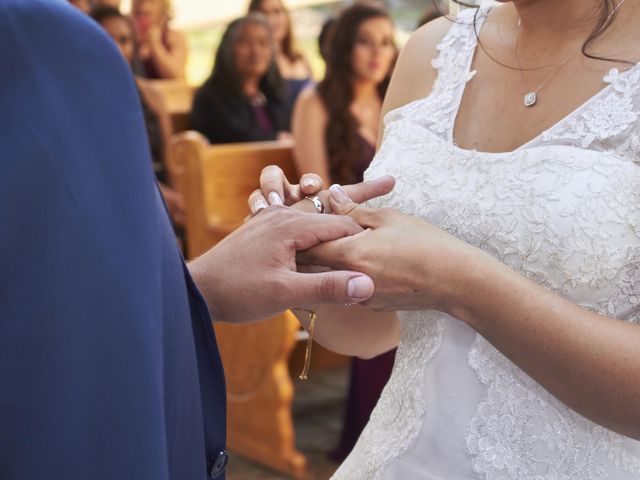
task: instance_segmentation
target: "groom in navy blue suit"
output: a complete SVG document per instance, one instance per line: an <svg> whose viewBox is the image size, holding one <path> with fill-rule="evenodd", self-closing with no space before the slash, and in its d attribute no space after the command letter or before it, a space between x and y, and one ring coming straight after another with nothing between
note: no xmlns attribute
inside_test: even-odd
<svg viewBox="0 0 640 480"><path fill-rule="evenodd" d="M345 217L305 214L282 207L269 208L187 268L180 255L152 173L143 119L134 83L114 43L90 20L61 0L0 0L0 348L0 480L198 480L223 478L227 459L225 448L225 384L211 321L248 321L266 317L293 305L308 305L323 301L350 302L363 300L372 293L372 284L355 299L347 296L347 284L355 279L361 284L371 280L351 271L309 275L295 273L295 248L308 248L321 241L356 233L360 227Z"/></svg>

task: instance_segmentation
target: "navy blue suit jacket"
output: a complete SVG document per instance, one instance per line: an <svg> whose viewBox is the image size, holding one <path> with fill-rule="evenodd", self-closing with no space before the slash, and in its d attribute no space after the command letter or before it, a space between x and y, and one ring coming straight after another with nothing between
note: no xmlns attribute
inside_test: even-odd
<svg viewBox="0 0 640 480"><path fill-rule="evenodd" d="M225 447L225 390L223 373L207 308L185 268L154 180L141 109L131 73L114 44L95 23L62 0L0 0L0 480L205 480L213 457Z"/></svg>

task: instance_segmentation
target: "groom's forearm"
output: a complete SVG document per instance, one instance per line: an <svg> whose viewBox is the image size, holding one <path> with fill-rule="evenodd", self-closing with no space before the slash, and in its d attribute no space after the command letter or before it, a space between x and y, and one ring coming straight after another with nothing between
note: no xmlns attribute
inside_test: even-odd
<svg viewBox="0 0 640 480"><path fill-rule="evenodd" d="M214 323L225 320L220 317L216 309L218 302L216 296L216 291L213 278L210 272L211 266L207 268L206 263L202 256L188 262L187 265L189 272L195 284L206 303L212 320Z"/></svg>

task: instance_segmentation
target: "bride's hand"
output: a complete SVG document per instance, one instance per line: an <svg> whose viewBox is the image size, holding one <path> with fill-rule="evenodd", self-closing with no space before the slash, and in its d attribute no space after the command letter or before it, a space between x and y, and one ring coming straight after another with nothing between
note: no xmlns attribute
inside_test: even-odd
<svg viewBox="0 0 640 480"><path fill-rule="evenodd" d="M370 276L376 286L374 296L364 304L378 310L423 310L432 309L452 313L461 295L466 295L460 288L469 271L485 268L495 260L483 252L459 240L433 225L392 209L369 209L354 203L339 186L331 186L331 206L336 213L352 216L365 229L362 233L317 246L298 255L298 263L312 265L325 265L335 269L344 269L362 272Z"/></svg>
<svg viewBox="0 0 640 480"><path fill-rule="evenodd" d="M312 173L303 175L300 179L299 184L291 184L280 167L271 164L263 169L260 176L260 188L254 191L249 197L248 202L252 216L270 205L283 205L290 206L298 202L307 196L315 195L322 190L323 184L322 179L317 175Z"/></svg>
<svg viewBox="0 0 640 480"><path fill-rule="evenodd" d="M305 199L307 197L317 195L320 199L327 213L331 211L328 190L322 190L323 184L321 179L318 175L310 173L302 176L299 184L291 184L278 166L268 166L262 171L260 179L260 189L255 190L249 197L248 202L252 216L270 205L280 205L293 206L301 210L312 212L316 210L312 202ZM395 179L389 175L377 179L343 187L354 202L361 203L389 193L395 187Z"/></svg>

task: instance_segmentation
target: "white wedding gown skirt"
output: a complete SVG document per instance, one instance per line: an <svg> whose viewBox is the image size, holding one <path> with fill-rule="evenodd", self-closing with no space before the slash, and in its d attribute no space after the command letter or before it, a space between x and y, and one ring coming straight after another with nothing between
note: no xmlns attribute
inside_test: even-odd
<svg viewBox="0 0 640 480"><path fill-rule="evenodd" d="M383 143L367 174L368 179L389 173L397 178L397 188L387 197L370 202L375 206L389 206L423 219L484 250L532 280L581 305L605 315L637 323L640 317L640 68L639 64L622 73L612 69L603 80L603 90L554 126L511 153L485 153L460 149L453 142L452 129L464 87L474 74L469 71L476 43L472 9L463 12L439 47L440 55L433 63L439 74L431 94L387 114ZM333 479L438 480L640 480L640 443L598 426L563 405L468 326L442 313L428 312L401 313L402 333L393 374L355 449L335 474ZM490 7L482 7L476 19L480 25Z"/></svg>

